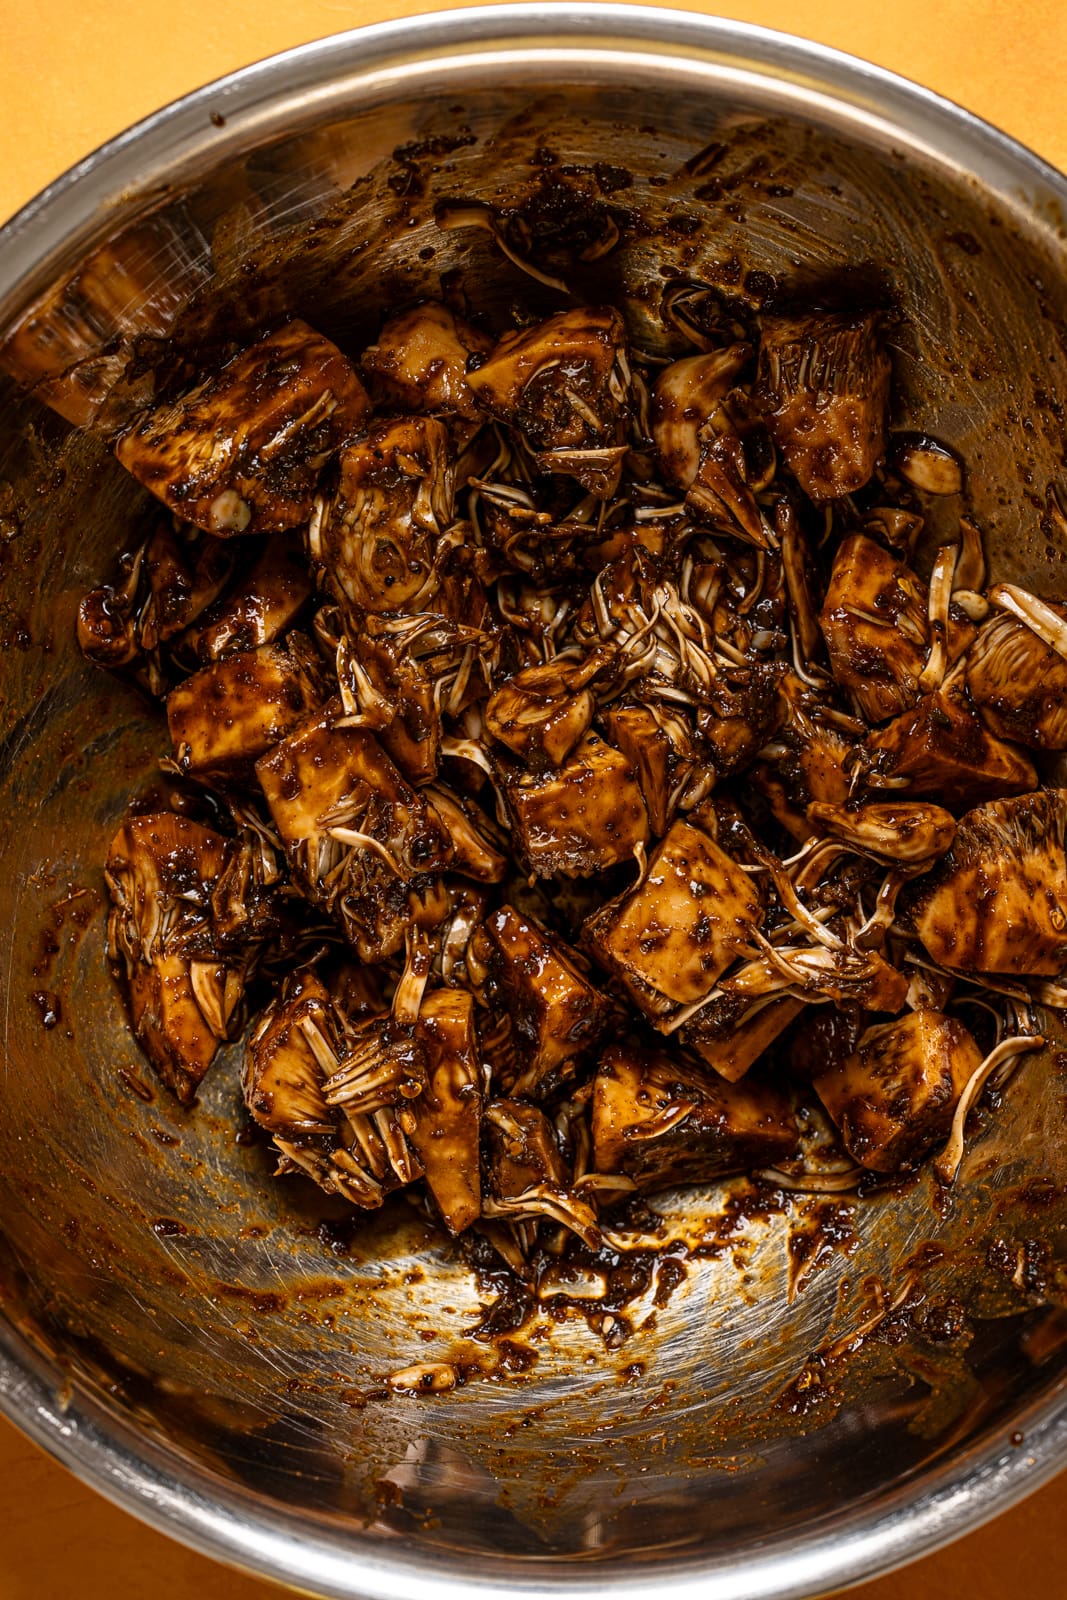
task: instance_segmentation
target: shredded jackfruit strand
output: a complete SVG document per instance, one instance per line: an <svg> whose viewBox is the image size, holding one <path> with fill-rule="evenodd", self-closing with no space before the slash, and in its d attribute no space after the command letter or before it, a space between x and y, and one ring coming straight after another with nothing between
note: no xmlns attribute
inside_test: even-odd
<svg viewBox="0 0 1067 1600"><path fill-rule="evenodd" d="M915 1274L909 1272L893 1299L887 1301L885 1290L879 1282L875 1286L875 1295L878 1302L876 1310L855 1329L841 1337L818 1353L824 1363L832 1363L853 1349L879 1327L890 1315L904 1304L915 1288L917 1280Z"/></svg>
<svg viewBox="0 0 1067 1600"><path fill-rule="evenodd" d="M783 1168L774 1167L757 1170L753 1175L759 1181L769 1183L781 1188L809 1194L849 1192L855 1190L862 1178L867 1175L867 1170L855 1163L841 1169L814 1169L804 1172L793 1172Z"/></svg>
<svg viewBox="0 0 1067 1600"><path fill-rule="evenodd" d="M931 633L931 645L926 665L918 680L920 692L926 693L936 689L943 680L947 663L947 635L952 589L958 551L957 546L943 546L938 550L929 586L928 617Z"/></svg>
<svg viewBox="0 0 1067 1600"><path fill-rule="evenodd" d="M1067 660L1067 622L1049 606L1037 597L1015 585L1003 583L992 586L988 593L990 602L1009 612L1028 627L1046 644L1063 658Z"/></svg>
<svg viewBox="0 0 1067 1600"><path fill-rule="evenodd" d="M954 1114L948 1141L934 1165L938 1176L947 1186L954 1181L963 1158L965 1143L965 1128L967 1117L992 1074L1013 1056L1043 1048L1047 1042L1043 1035L1004 1039L994 1047L974 1072L964 1088Z"/></svg>

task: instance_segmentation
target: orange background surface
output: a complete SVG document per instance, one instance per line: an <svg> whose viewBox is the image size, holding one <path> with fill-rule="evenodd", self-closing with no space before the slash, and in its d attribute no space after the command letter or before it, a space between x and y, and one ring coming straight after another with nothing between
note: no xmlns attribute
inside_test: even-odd
<svg viewBox="0 0 1067 1600"><path fill-rule="evenodd" d="M0 0L0 219L4 219L55 176L107 138L182 93L275 51L357 25L441 8L427 0L106 0ZM1067 75L1067 4L1060 0L886 0L753 0L703 9L805 35L893 69L971 108L1067 170L1067 119L1062 91ZM170 1542L103 1501L0 1420L0 1501L4 1509L0 1556L0 1600L141 1600L271 1600L278 1588L228 1571ZM856 1600L1055 1600L1067 1593L1067 1474L978 1533L896 1575L852 1591Z"/></svg>

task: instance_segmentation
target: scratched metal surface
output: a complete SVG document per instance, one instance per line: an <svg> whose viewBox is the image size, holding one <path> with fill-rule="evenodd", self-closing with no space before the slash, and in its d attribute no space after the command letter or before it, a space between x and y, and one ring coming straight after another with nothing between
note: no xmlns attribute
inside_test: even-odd
<svg viewBox="0 0 1067 1600"><path fill-rule="evenodd" d="M757 1548L772 1516L783 1537L920 1476L949 1451L964 1454L1058 1382L1064 1369L1062 1314L1067 1075L1054 1050L1027 1060L971 1149L949 1203L937 1205L929 1179L859 1202L736 1206L738 1190L696 1189L657 1202L696 1253L666 1304L636 1303L632 1338L611 1353L581 1318L536 1321L515 1338L534 1358L522 1373L470 1337L480 1299L466 1267L399 1201L340 1254L331 1247L325 1198L295 1183L272 1184L265 1150L240 1144L236 1060L219 1062L194 1113L183 1112L155 1085L130 1036L104 961L100 861L130 795L156 779L164 727L135 691L81 663L72 641L75 606L144 519L144 496L111 459L101 435L146 388L153 365L291 309L358 350L385 305L440 291L442 273L461 271L476 310L549 302L479 234L439 232L433 205L446 197L517 203L537 190L546 150L619 219L623 242L606 262L575 272L582 293L625 302L639 342L651 343L665 267L757 300L769 282L850 268L875 277L900 300L895 425L928 428L962 451L997 573L1067 596L1055 497L1063 469L1067 358L1064 284L1015 216L934 167L804 121L769 114L757 92L720 103L658 90L501 86L376 110L255 149L188 194L160 195L149 217L68 282L7 345L8 370L47 379L46 399L98 419L79 434L9 379L0 392L0 999L0 1209L5 1313L73 1386L183 1460L354 1541L390 1541L492 1563L518 1556L623 1563ZM387 1374L419 1359L466 1363L471 1381L435 1401L388 1394ZM911 1299L847 1359L834 1360L884 1303L910 1287ZM712 142L724 148L689 173L684 165ZM54 996L60 1022L42 1026Z"/></svg>

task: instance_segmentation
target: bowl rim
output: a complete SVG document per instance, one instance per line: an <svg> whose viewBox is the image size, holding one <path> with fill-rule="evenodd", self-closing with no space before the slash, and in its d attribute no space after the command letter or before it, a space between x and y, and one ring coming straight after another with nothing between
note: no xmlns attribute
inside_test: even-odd
<svg viewBox="0 0 1067 1600"><path fill-rule="evenodd" d="M351 86L392 82L433 69L452 72L489 52L606 67L612 56L639 54L662 68L776 81L847 114L981 184L1035 232L1062 248L1067 214L1067 178L1040 157L969 111L902 77L829 47L759 26L681 10L612 3L534 5L525 2L423 14L333 34L240 68L150 114L69 168L0 227L0 331L68 263L104 234L110 218L166 185L181 185L240 148L285 104L319 116L333 103L351 103ZM410 1553L400 1542L310 1529L298 1512L261 1511L247 1493L165 1448L79 1387L72 1392L55 1367L10 1322L0 1321L0 1412L84 1482L136 1517L210 1557L324 1596L397 1600L508 1600L525 1593L583 1600L608 1581L628 1600L653 1600L667 1587L675 1600L787 1600L857 1583L918 1558L1013 1505L1067 1464L1067 1378L995 1429L963 1457L923 1470L920 1496L910 1478L852 1514L847 1527L835 1516L777 1543L769 1538L745 1565L681 1555L643 1565L526 1558L461 1566L445 1551Z"/></svg>

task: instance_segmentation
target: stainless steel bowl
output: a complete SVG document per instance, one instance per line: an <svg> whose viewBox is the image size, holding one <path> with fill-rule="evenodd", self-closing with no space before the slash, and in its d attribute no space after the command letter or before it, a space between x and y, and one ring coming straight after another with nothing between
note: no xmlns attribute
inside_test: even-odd
<svg viewBox="0 0 1067 1600"><path fill-rule="evenodd" d="M662 284L680 273L757 303L774 282L850 276L896 298L897 425L929 428L962 450L996 570L1066 596L1063 405L1067 400L1066 181L1002 135L928 93L843 56L791 38L680 12L565 6L456 12L332 38L247 69L156 115L72 169L0 233L0 693L0 933L4 1042L0 1139L0 1403L7 1415L95 1487L155 1525L212 1554L325 1595L444 1600L528 1592L757 1598L810 1595L907 1561L1008 1505L1067 1460L1063 1243L1067 1170L1063 1053L1031 1057L975 1140L948 1206L922 1181L858 1206L730 1207L729 1191L689 1191L672 1206L699 1251L666 1303L637 1302L634 1335L613 1352L578 1318L500 1352L469 1337L480 1295L469 1275L402 1203L350 1237L319 1195L270 1183L265 1150L241 1143L233 1066L217 1068L197 1114L184 1114L148 1081L104 966L100 860L129 793L151 781L162 735L134 690L85 667L73 646L74 607L146 516L143 494L111 459L105 438L178 355L292 307L356 348L383 305L450 286L489 312L539 292L479 233L440 232L433 211L441 199L528 199L550 170L618 218L621 246L585 277L585 289L625 300L643 339L663 338L655 315ZM393 1395L384 1380L413 1359L457 1358L471 1381L444 1398Z"/></svg>

